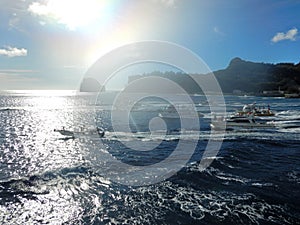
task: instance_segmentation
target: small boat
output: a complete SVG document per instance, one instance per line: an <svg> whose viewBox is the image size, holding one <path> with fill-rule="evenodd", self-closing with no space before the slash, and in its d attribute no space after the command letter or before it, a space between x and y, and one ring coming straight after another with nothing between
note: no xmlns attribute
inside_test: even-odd
<svg viewBox="0 0 300 225"><path fill-rule="evenodd" d="M226 119L221 119L220 121L220 117L218 120L214 118L210 125L212 129L217 130L218 130L224 127L224 122L227 130L244 129L263 128L274 128L275 126L273 122L271 121L264 121L251 115L252 116L233 116Z"/></svg>
<svg viewBox="0 0 300 225"><path fill-rule="evenodd" d="M193 113L187 110L183 109L182 108L183 113L179 113L173 105L169 105L164 111L158 114L159 117L167 119L176 119L185 118L189 119L190 118L194 118L196 112L196 114L199 118L201 117L205 117L203 116L205 115L200 112L195 110L195 112Z"/></svg>
<svg viewBox="0 0 300 225"><path fill-rule="evenodd" d="M75 135L90 135L97 134L100 138L104 137L105 133L104 129L102 128L97 127L96 129L88 129L88 130L81 128L81 130L79 131L75 131L67 130L63 127L62 129L54 129L54 132L57 132L64 136L66 136L70 137L75 138Z"/></svg>
<svg viewBox="0 0 300 225"><path fill-rule="evenodd" d="M235 114L238 116L245 116L253 114L255 116L262 117L275 116L275 113L269 110L260 110L262 111L248 112L239 111Z"/></svg>
<svg viewBox="0 0 300 225"><path fill-rule="evenodd" d="M264 117L271 116L275 116L275 114L274 112L270 110L270 106L268 105L267 109L263 108L261 109L260 107L256 107L256 104L254 103L252 104L248 104L243 107L242 111L239 111L235 114L238 116L247 116L253 114L255 116Z"/></svg>
<svg viewBox="0 0 300 225"><path fill-rule="evenodd" d="M254 113L255 116L263 117L268 116L275 116L275 113L268 109L267 110L263 110L255 112Z"/></svg>
<svg viewBox="0 0 300 225"><path fill-rule="evenodd" d="M4 108L0 109L0 111L9 111L11 109L9 108Z"/></svg>
<svg viewBox="0 0 300 225"><path fill-rule="evenodd" d="M75 136L74 132L69 130L65 130L64 126L62 129L54 129L54 132L57 132L64 136L68 136L73 137Z"/></svg>
<svg viewBox="0 0 300 225"><path fill-rule="evenodd" d="M285 94L285 98L300 98L300 93L293 93L291 94Z"/></svg>

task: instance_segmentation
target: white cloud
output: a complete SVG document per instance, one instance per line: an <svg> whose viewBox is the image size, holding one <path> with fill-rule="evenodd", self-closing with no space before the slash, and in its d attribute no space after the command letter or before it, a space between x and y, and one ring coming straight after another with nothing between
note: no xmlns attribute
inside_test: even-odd
<svg viewBox="0 0 300 225"><path fill-rule="evenodd" d="M15 14L14 13L13 17L10 18L8 23L9 29L14 30L16 30L23 33L28 34L27 31L25 31L22 27L21 22L21 18L19 17Z"/></svg>
<svg viewBox="0 0 300 225"><path fill-rule="evenodd" d="M271 41L275 43L280 41L287 40L295 41L296 40L296 36L298 32L297 28L292 28L294 29L291 29L285 33L284 32L280 32L275 35L271 40Z"/></svg>
<svg viewBox="0 0 300 225"><path fill-rule="evenodd" d="M34 80L36 79L34 75L37 71L24 69L0 69L0 79L2 84L5 81L3 80L10 81L17 81L30 80Z"/></svg>
<svg viewBox="0 0 300 225"><path fill-rule="evenodd" d="M3 73L8 74L20 74L30 73L34 73L38 72L34 70L22 69L0 69L0 73L3 74Z"/></svg>
<svg viewBox="0 0 300 225"><path fill-rule="evenodd" d="M216 34L218 34L222 36L225 36L225 33L221 31L218 27L214 27L213 30Z"/></svg>
<svg viewBox="0 0 300 225"><path fill-rule="evenodd" d="M12 47L8 46L8 47L1 49L0 50L0 56L3 55L3 56L12 57L23 56L27 56L27 49L21 48L22 49L15 48L17 47Z"/></svg>
<svg viewBox="0 0 300 225"><path fill-rule="evenodd" d="M28 11L30 12L37 15L47 15L52 13L52 10L51 7L49 2L47 5L44 5L38 2L34 2L29 6Z"/></svg>
<svg viewBox="0 0 300 225"><path fill-rule="evenodd" d="M75 30L76 28L86 26L94 22L99 19L105 19L108 13L109 14L111 9L109 1L89 0L49 0L43 3L37 2L33 2L28 6L28 11L34 15L42 17L51 19L51 20L64 25L71 30Z"/></svg>
<svg viewBox="0 0 300 225"><path fill-rule="evenodd" d="M14 16L14 17L9 19L9 27L12 28L17 28L17 26L20 20L18 17Z"/></svg>

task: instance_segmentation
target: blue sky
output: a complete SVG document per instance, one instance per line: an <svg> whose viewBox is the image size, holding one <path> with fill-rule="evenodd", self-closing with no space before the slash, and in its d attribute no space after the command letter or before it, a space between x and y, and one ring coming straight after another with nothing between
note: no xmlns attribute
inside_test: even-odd
<svg viewBox="0 0 300 225"><path fill-rule="evenodd" d="M208 1L196 0L106 0L0 0L0 89L76 89L88 68L101 56L119 46L137 41L148 40L160 40L173 42L188 48L202 58L212 70L224 69L233 57L238 57L250 61L271 63L286 62L298 63L300 59L300 0L227 0L212 0Z"/></svg>

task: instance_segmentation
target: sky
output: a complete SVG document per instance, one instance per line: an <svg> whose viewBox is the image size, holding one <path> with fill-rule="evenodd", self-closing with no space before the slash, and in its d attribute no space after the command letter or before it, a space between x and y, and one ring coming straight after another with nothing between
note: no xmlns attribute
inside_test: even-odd
<svg viewBox="0 0 300 225"><path fill-rule="evenodd" d="M208 66L213 71L226 68L232 58L239 57L248 61L272 63L287 62L300 63L300 0L208 0L105 0L0 0L0 90L21 89L77 89L85 73L97 59L118 47L134 42L146 40L155 40L172 42L187 48L199 56Z"/></svg>

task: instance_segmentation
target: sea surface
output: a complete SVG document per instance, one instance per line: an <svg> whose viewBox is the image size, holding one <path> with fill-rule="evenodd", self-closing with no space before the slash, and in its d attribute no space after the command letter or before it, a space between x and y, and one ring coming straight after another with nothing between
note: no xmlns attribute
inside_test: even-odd
<svg viewBox="0 0 300 225"><path fill-rule="evenodd" d="M186 127L181 130L176 128L178 121L165 121L164 125L151 127L151 122L162 122L157 117L169 103L155 98L147 98L137 103L125 120L121 105L114 109L114 123L119 127L114 127L111 119L113 93L108 93L95 100L95 96L69 91L8 91L0 93L0 224L300 224L300 99L271 98L244 96L225 96L226 108L228 115L240 109L246 104L254 103L258 106L265 107L269 105L276 115L267 119L275 123L277 128L227 131L222 139L222 145L211 164L204 171L199 165L206 147L211 136L210 123L212 116L205 96L191 96L198 110L205 115L200 120L200 129ZM181 139L188 143L196 142L194 153L185 165L179 170L161 180L145 185L126 185L124 180L119 182L113 177L107 176L111 170L116 171L119 162L132 166L145 167L158 164L170 155ZM97 127L102 127L106 132L104 138L100 139L97 135L79 133L74 138L63 136L53 129L67 129L73 131L88 128ZM176 154L177 159L185 158L185 150ZM145 177L135 177L134 169L129 175L142 181ZM177 105L184 105L179 95ZM170 160L170 167L178 161ZM128 120L130 131L125 127ZM111 154L112 159L104 158ZM136 151L139 147L144 151Z"/></svg>

